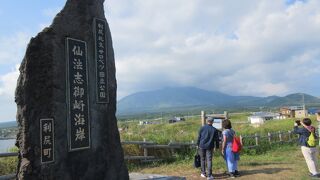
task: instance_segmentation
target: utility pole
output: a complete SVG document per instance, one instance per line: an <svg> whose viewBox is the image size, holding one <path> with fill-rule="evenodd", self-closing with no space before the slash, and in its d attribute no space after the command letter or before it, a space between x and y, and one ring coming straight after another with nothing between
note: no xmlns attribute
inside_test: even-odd
<svg viewBox="0 0 320 180"><path fill-rule="evenodd" d="M308 116L307 115L305 106L305 102L304 93L302 93L302 99L303 109L304 117Z"/></svg>

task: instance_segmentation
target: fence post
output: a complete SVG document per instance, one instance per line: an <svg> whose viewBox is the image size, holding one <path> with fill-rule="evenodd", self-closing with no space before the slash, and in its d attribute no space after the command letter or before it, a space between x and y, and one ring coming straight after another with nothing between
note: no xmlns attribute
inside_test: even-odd
<svg viewBox="0 0 320 180"><path fill-rule="evenodd" d="M148 154L148 149L146 148L144 148L144 157L147 158ZM146 139L144 137L143 141L146 142ZM146 145L145 143L144 145Z"/></svg>
<svg viewBox="0 0 320 180"><path fill-rule="evenodd" d="M288 130L288 141L291 142L291 130Z"/></svg>
<svg viewBox="0 0 320 180"><path fill-rule="evenodd" d="M170 150L173 157L175 152L174 149L174 148L170 148ZM171 139L169 144L172 144L173 141Z"/></svg>
<svg viewBox="0 0 320 180"><path fill-rule="evenodd" d="M271 142L271 138L272 136L270 132L268 132L268 138L269 144L273 143Z"/></svg>
<svg viewBox="0 0 320 180"><path fill-rule="evenodd" d="M241 145L243 146L243 138L241 134L240 137L239 135Z"/></svg>
<svg viewBox="0 0 320 180"><path fill-rule="evenodd" d="M318 136L320 136L320 113L318 110L318 113L316 115L318 123ZM320 146L320 139L319 137L319 142L318 146Z"/></svg>
<svg viewBox="0 0 320 180"><path fill-rule="evenodd" d="M256 146L260 145L259 144L259 135L256 133L255 132L255 136Z"/></svg>
<svg viewBox="0 0 320 180"><path fill-rule="evenodd" d="M205 111L201 111L201 123L203 127L206 123L205 121L206 121L205 117L206 117Z"/></svg>
<svg viewBox="0 0 320 180"><path fill-rule="evenodd" d="M280 142L284 141L282 139L282 133L283 132L279 131L279 142Z"/></svg>
<svg viewBox="0 0 320 180"><path fill-rule="evenodd" d="M228 111L224 111L224 115L225 119L228 119L229 117Z"/></svg>

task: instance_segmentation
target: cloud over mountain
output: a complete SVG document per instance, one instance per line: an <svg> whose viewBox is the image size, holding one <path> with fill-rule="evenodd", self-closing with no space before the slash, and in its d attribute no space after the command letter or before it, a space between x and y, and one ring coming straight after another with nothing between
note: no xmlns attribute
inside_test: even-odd
<svg viewBox="0 0 320 180"><path fill-rule="evenodd" d="M302 1L285 1L271 0L254 1L250 0L238 1L213 1L173 0L133 1L125 0L121 1L111 0L106 3L106 12L113 36L115 51L120 98L135 91L156 89L166 86L194 86L209 90L216 90L227 93L234 92L240 95L254 95L258 96L277 95L282 95L294 92L307 92L315 94L320 85L315 83L316 77L320 75L320 49L319 45L320 39L318 33L320 29L320 2L316 0ZM302 84L297 86L297 82Z"/></svg>
<svg viewBox="0 0 320 180"><path fill-rule="evenodd" d="M229 0L202 0L198 1L190 0L107 0L105 4L105 11L111 30L116 60L118 91L118 99L134 92L152 90L170 86L178 87L191 86L207 90L224 92L228 94L262 96L289 94L295 92L303 92L319 96L320 56L320 0L243 0L239 1ZM53 16L60 10L66 1L60 0L47 2L39 0L33 3L21 1L18 7L13 1L3 2L0 11L0 18L4 26L0 31L0 106L4 106L10 103L11 112L15 111L15 105L12 101L15 81L7 77L16 71L15 66L21 62L29 39L52 21ZM14 112L9 117L14 118ZM4 115L0 114L0 120Z"/></svg>

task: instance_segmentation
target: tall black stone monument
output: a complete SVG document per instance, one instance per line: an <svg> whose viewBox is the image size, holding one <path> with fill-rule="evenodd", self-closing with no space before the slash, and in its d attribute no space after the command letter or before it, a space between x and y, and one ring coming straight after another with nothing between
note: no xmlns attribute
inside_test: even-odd
<svg viewBox="0 0 320 180"><path fill-rule="evenodd" d="M115 66L111 35L109 28L104 15L103 0L67 0L65 7L55 18L51 26L45 29L34 38L32 38L27 48L26 54L20 67L20 74L16 91L16 102L18 107L17 118L19 129L16 144L19 148L19 162L17 172L17 179L57 179L61 180L80 179L97 180L101 179L116 180L129 179L128 172L123 159L123 151L121 147L115 114L116 110L116 91Z"/></svg>

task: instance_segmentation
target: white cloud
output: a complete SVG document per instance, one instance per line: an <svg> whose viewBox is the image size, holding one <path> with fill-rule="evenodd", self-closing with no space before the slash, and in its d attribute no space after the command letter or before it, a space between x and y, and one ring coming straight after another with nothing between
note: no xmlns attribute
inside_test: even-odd
<svg viewBox="0 0 320 180"><path fill-rule="evenodd" d="M51 22L57 14L61 11L62 7L55 7L53 8L49 8L42 10L42 14L49 19L50 19L50 21L41 23L39 25L39 31L41 31L45 28L50 26Z"/></svg>
<svg viewBox="0 0 320 180"><path fill-rule="evenodd" d="M226 0L222 1L162 0L144 1L140 0L134 1L125 0L121 1L111 0L106 3L106 13L113 37L116 60L119 97L138 91L160 88L166 86L194 86L211 90L215 90L238 95L255 95L259 96L276 95L283 95L294 92L306 92L320 95L316 88L320 85L306 86L297 86L298 81L305 84L315 81L320 74L319 70L320 64L320 50L318 46L320 41L320 1L314 0L304 1L298 1L288 4L284 1L271 0L251 1L253 0L236 1Z"/></svg>
<svg viewBox="0 0 320 180"><path fill-rule="evenodd" d="M43 10L42 13L43 15L49 17L51 19L53 19L56 15L62 8L63 7L55 7L53 8L48 8Z"/></svg>
<svg viewBox="0 0 320 180"><path fill-rule="evenodd" d="M30 35L26 34L28 33L21 32L17 32L19 33L16 33L12 36L0 36L0 65L9 64L13 65L13 66L22 60L24 51L25 51L26 47L27 44L30 39Z"/></svg>
<svg viewBox="0 0 320 180"><path fill-rule="evenodd" d="M17 79L19 75L19 66L21 65L16 65L15 69L12 71L6 74L2 75L0 75L0 96L7 96L12 98L13 96L14 98L14 93L17 81Z"/></svg>
<svg viewBox="0 0 320 180"><path fill-rule="evenodd" d="M293 92L306 92L319 96L320 56L319 37L320 27L320 1L316 0L300 1L295 0L290 2L275 0L262 0L258 1L248 0L237 1L231 0L202 0L198 1L190 0L155 0L151 1L139 0L108 0L106 4L106 14L111 29L116 59L118 87L119 98L137 91L148 90L169 86L194 86L210 90L215 90L237 95L254 95L258 96L277 95L283 95ZM19 32L9 36L0 36L0 104L3 108L0 115L0 121L13 119L15 110L14 93L18 71L13 67L21 62L28 42L31 36L27 33ZM61 7L42 10L42 14L50 20L57 14ZM50 22L38 22L40 30L46 27Z"/></svg>
<svg viewBox="0 0 320 180"><path fill-rule="evenodd" d="M19 69L18 71L19 65L16 65L16 68L9 72L9 73L2 75L0 75L0 106L2 109L0 112L0 122L3 121L15 120L14 119L16 111L16 105L14 101L14 94L17 82L17 80L19 73Z"/></svg>
<svg viewBox="0 0 320 180"><path fill-rule="evenodd" d="M18 70L18 65L22 60L25 53L27 44L30 40L31 36L31 33L21 32L16 32L9 36L1 35L0 38L0 98L0 106L2 109L0 112L0 121L14 120L16 109L16 105L14 101L14 94L19 73ZM61 7L57 8L44 9L41 14L49 19L52 20L54 16L58 13ZM50 22L39 23L37 31L41 31L44 28L50 25Z"/></svg>
<svg viewBox="0 0 320 180"><path fill-rule="evenodd" d="M26 48L27 44L30 39L30 34L23 32L19 32L9 36L0 36L0 95L0 107L2 108L0 112L0 122L5 121L14 120L16 111L16 105L14 101L14 94L18 76L19 72L18 71L18 64L22 61Z"/></svg>
<svg viewBox="0 0 320 180"><path fill-rule="evenodd" d="M18 71L19 63L22 61L24 53L26 49L26 46L30 38L30 36L26 33L21 32L13 34L12 36L0 36L0 42L1 40L0 47L0 107L2 108L0 112L0 122L5 121L14 120L15 115L16 111L16 105L14 101L14 94L18 76L19 72Z"/></svg>

